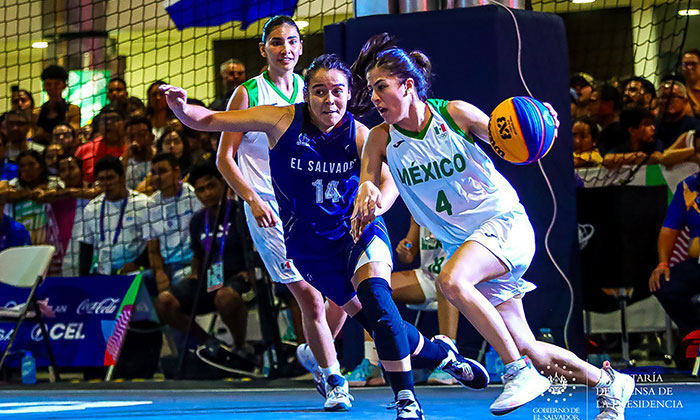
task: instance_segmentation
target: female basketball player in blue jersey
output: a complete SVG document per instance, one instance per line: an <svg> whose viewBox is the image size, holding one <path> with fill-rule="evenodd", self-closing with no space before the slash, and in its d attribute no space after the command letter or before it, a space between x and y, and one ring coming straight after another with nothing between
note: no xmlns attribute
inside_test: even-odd
<svg viewBox="0 0 700 420"><path fill-rule="evenodd" d="M384 212L393 202L396 192L378 188L384 162L388 163L398 191L417 222L426 227L442 242L449 259L438 278L438 283L444 294L491 344L506 365L503 392L491 406L492 414L501 415L512 411L545 392L551 382L535 370L533 364L549 375L556 373L577 383L597 386L601 413L596 419L622 419L624 408L634 388L634 379L607 366L602 370L586 363L567 350L536 340L527 323L521 297L536 287L522 278L535 252L534 231L514 189L496 169L486 154L474 143L476 137L488 143L488 117L479 109L465 102L427 99L430 82L430 61L420 52L407 53L394 45L388 35L382 34L368 40L353 67L355 82L365 84L370 89L356 95L358 110L374 107L386 122L371 130L362 158L361 183L356 200L352 234L359 237L363 225L374 219L377 208Z"/></svg>
<svg viewBox="0 0 700 420"><path fill-rule="evenodd" d="M270 148L270 166L275 194L280 207L280 217L283 223L287 253L307 281L357 320L373 334L381 362L389 377L397 403L397 419L422 419L422 409L414 397L410 356L432 368L439 366L470 388L484 388L488 383L488 375L481 365L459 355L450 339L437 338L433 341L426 339L410 324L402 320L391 297L390 279L392 266L390 245L385 225L380 217L371 222L355 242L350 234L352 208L359 181L360 155L368 130L346 111L350 92L350 71L334 55L325 55L314 60L306 76L306 103L284 107L262 106L240 111L214 112L201 107L186 105L186 91L170 86L163 87L168 103L180 120L194 129L209 131L259 131L267 134ZM392 183L387 172L384 178L389 191ZM334 386L335 376L331 376L328 381Z"/></svg>
<svg viewBox="0 0 700 420"><path fill-rule="evenodd" d="M312 372L318 389L326 398L324 406L327 410L346 409L351 406L351 397L342 387L335 392L325 387L325 378L331 375L340 375L340 368L333 343L333 337L340 329L345 320L345 312L330 303L327 323L324 300L320 293L305 281L293 263L287 258L284 242L284 233L279 218L279 208L275 198L270 174L268 136L261 132L249 132L243 133L223 132L217 154L217 165L231 187L245 202L245 215L252 239L272 279L287 286L298 303L301 310L304 333L308 345L302 344L297 349L300 362ZM244 82L234 93L228 105L228 110L241 110L260 105L286 106L304 102L304 81L294 70L303 51L300 33L293 19L287 16L275 16L266 22L263 28L260 52L267 62L267 68L263 73Z"/></svg>

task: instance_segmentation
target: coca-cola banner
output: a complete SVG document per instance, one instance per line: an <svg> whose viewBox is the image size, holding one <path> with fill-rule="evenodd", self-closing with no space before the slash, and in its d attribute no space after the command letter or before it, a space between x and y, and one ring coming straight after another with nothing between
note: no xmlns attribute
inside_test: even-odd
<svg viewBox="0 0 700 420"><path fill-rule="evenodd" d="M46 303L44 318L58 365L64 367L95 367L104 365L107 343L115 329L118 312L127 292L134 281L134 276L95 276L91 277L47 277L37 290L37 299ZM12 347L12 352L15 356L8 359L7 364L11 367L18 367L24 350L32 351L38 366L48 366L48 356L39 325L31 320L27 320L20 327L19 334ZM29 290L0 284L0 307L12 308L25 303ZM138 293L133 319L152 319L155 313L145 288L141 286ZM13 331L14 323L0 323L0 355L4 350Z"/></svg>

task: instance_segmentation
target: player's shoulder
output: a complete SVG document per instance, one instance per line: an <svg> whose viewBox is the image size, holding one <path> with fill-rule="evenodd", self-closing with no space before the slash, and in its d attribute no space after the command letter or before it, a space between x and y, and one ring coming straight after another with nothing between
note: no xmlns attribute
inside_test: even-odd
<svg viewBox="0 0 700 420"><path fill-rule="evenodd" d="M385 122L382 123L374 127L370 130L370 135L373 136L385 136L389 134L389 124Z"/></svg>

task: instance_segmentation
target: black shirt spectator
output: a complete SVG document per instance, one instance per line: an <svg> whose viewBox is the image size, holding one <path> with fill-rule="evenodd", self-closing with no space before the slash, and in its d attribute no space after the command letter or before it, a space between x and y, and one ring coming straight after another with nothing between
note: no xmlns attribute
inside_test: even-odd
<svg viewBox="0 0 700 420"><path fill-rule="evenodd" d="M229 217L226 223L226 228L222 229L221 223L216 229L217 235L216 249L212 249L211 261L216 262L219 258L223 258L224 277L229 279L246 268L242 238L244 238L244 232L239 231L240 225L237 221L239 205L233 200L226 200L229 207ZM194 254L198 257L200 261L204 261L205 252L212 240L213 227L217 218L218 207L202 209L193 216L190 222L190 228L191 246ZM220 240L224 231L226 231L223 256L221 257ZM200 273L192 273L197 275Z"/></svg>

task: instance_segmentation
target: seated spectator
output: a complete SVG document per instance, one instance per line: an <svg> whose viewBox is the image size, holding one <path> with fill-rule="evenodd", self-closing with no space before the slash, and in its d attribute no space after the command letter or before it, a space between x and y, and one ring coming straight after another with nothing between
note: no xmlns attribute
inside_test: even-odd
<svg viewBox="0 0 700 420"><path fill-rule="evenodd" d="M214 150L212 150L211 145L210 135L214 134L221 135L218 133L212 133L193 130L183 125L181 130L188 142L190 153L192 163L196 163L202 160L210 159L213 155ZM206 107L202 101L197 99L188 98L186 103Z"/></svg>
<svg viewBox="0 0 700 420"><path fill-rule="evenodd" d="M165 152L174 154L178 160L182 173L183 179L189 172L192 158L190 148L190 143L183 130L167 129L166 130L156 143L156 149L157 153Z"/></svg>
<svg viewBox="0 0 700 420"><path fill-rule="evenodd" d="M152 181L157 191L148 199L148 217L143 227L143 235L148 247L149 262L159 290L165 289L171 282L176 283L183 278L191 274L191 265L192 255L189 231L190 220L195 212L203 208L191 185L182 182L179 164L174 155L170 153L160 153L153 157L151 171Z"/></svg>
<svg viewBox="0 0 700 420"><path fill-rule="evenodd" d="M656 96L656 92L653 84L646 79L638 76L634 76L622 82L623 92L622 102L624 107L637 106L651 110L654 109L654 103Z"/></svg>
<svg viewBox="0 0 700 420"><path fill-rule="evenodd" d="M144 117L146 116L146 108L142 101L138 98L133 96L127 97L127 118Z"/></svg>
<svg viewBox="0 0 700 420"><path fill-rule="evenodd" d="M187 327L197 288L211 286L218 289L208 292L204 289L197 304L197 314L217 311L233 336L236 349L242 349L245 343L247 320L247 309L241 296L249 288L242 245L244 232L238 228L243 224L235 222L240 216L234 200L224 199L225 184L214 163L210 161L203 161L193 167L191 178L197 196L206 207L192 217L189 229L193 254L192 263L192 277L175 284L159 283L160 292L156 301L156 306L161 320L176 329L184 331ZM215 352L220 345L195 323L194 334L201 343L210 343L207 347ZM221 219L217 216L222 199L226 207ZM209 266L202 267L206 261L210 261ZM212 258L206 258L210 252ZM211 351L206 354L214 356Z"/></svg>
<svg viewBox="0 0 700 420"><path fill-rule="evenodd" d="M686 88L680 81L670 79L663 82L658 93L658 114L656 124L655 138L661 150L665 150L675 143L680 136L690 130L698 130L700 127L700 120L685 114L685 110L688 103L688 96Z"/></svg>
<svg viewBox="0 0 700 420"><path fill-rule="evenodd" d="M79 276L79 246L84 230L84 209L91 199L95 198L102 191L96 188L90 188L84 180L82 169L82 160L73 156L63 156L58 162L59 176L65 187L55 192L56 196L51 205L57 221L59 242L62 248L63 258L61 268L61 276Z"/></svg>
<svg viewBox="0 0 700 420"><path fill-rule="evenodd" d="M220 68L220 72L223 88L223 93L216 98L209 106L210 109L220 111L225 111L227 107L228 102L237 86L244 82L246 79L246 69L244 64L240 60L234 59L230 59L221 64Z"/></svg>
<svg viewBox="0 0 700 420"><path fill-rule="evenodd" d="M7 181L0 181L0 252L8 248L13 247L31 245L30 235L22 224L14 220L10 217L4 214L4 209L5 203L3 199L3 195L9 188Z"/></svg>
<svg viewBox="0 0 700 420"><path fill-rule="evenodd" d="M98 160L94 167L96 178L104 192L89 202L84 209L84 234L80 240L79 271L81 276L97 273L102 274L130 273L139 270L138 259L145 250L146 245L142 235L142 229L147 217L147 197L141 194L127 189L123 165L117 157L107 155Z"/></svg>
<svg viewBox="0 0 700 420"><path fill-rule="evenodd" d="M127 99L128 101L128 95L126 83L122 78L114 77L110 79L107 88L107 99L109 103L114 105L121 110L122 115L128 116L127 108L128 106Z"/></svg>
<svg viewBox="0 0 700 420"><path fill-rule="evenodd" d="M30 120L26 113L19 111L12 111L5 114L5 118L3 122L6 130L7 148L6 154L9 160L15 162L22 151L29 150L33 150L42 153L46 147L28 138L28 134L30 129Z"/></svg>
<svg viewBox="0 0 700 420"><path fill-rule="evenodd" d="M76 130L80 128L81 124L81 114L80 107L76 105L67 103L62 95L67 86L68 74L63 67L55 65L50 65L42 71L41 76L44 88L49 98L41 107L34 110L34 117L37 127L37 132L35 137L39 138L44 137L49 138L55 126L61 122L68 122Z"/></svg>
<svg viewBox="0 0 700 420"><path fill-rule="evenodd" d="M658 242L659 264L650 276L649 284L651 292L655 295L665 310L681 331L681 337L692 331L700 329L700 306L692 302L691 298L700 293L700 265L699 261L700 245L700 173L696 173L678 184L659 235ZM690 230L691 243L687 259L670 267L672 252L676 241L681 231L686 227ZM695 138L695 150L696 162L700 163L700 140Z"/></svg>
<svg viewBox="0 0 700 420"><path fill-rule="evenodd" d="M591 94L591 98L588 107L589 117L598 124L600 131L598 142L599 151L603 154L607 154L609 149L619 146L619 144L624 138L624 133L619 124L619 114L622 102L619 92L612 84L604 83L597 86Z"/></svg>
<svg viewBox="0 0 700 420"><path fill-rule="evenodd" d="M151 161L154 155L153 135L151 131L150 120L144 117L135 117L128 120L126 124L126 132L129 148L123 158L123 162L126 168L126 173L127 187L131 189L137 189L138 185L142 182L150 172L151 168Z"/></svg>
<svg viewBox="0 0 700 420"><path fill-rule="evenodd" d="M700 49L692 49L685 52L682 58L681 65L681 69L688 95L688 103L686 107L686 115L687 115L700 119Z"/></svg>
<svg viewBox="0 0 700 420"><path fill-rule="evenodd" d="M659 162L661 158L661 152L654 140L654 131L653 116L648 109L640 107L633 107L623 109L620 115L620 128L623 135L622 141L616 146L608 150L603 159L603 165L609 168L625 165L653 164Z"/></svg>
<svg viewBox="0 0 700 420"><path fill-rule="evenodd" d="M35 103L33 97L31 93L25 89L18 89L17 94L12 97L11 111L17 110L24 111L31 113L35 107Z"/></svg>
<svg viewBox="0 0 700 420"><path fill-rule="evenodd" d="M56 245L57 237L57 227L51 209L46 203L47 194L52 190L63 188L63 184L57 177L49 176L44 159L37 151L24 150L18 157L18 177L9 182L10 190L6 198L9 205L4 209L11 217L24 225L29 232L33 245L44 244Z"/></svg>
<svg viewBox="0 0 700 420"><path fill-rule="evenodd" d="M586 73L577 73L570 78L570 88L575 92L575 100L572 104L572 117L575 118L587 116L589 115L588 106L592 92L594 80L592 76Z"/></svg>
<svg viewBox="0 0 700 420"><path fill-rule="evenodd" d="M572 129L574 148L574 165L576 168L583 167L598 166L603 163L603 158L597 148L598 128L597 124L587 117L576 118Z"/></svg>
<svg viewBox="0 0 700 420"><path fill-rule="evenodd" d="M7 141L5 135L0 132L0 181L5 180L9 180L13 179L17 177L17 165L7 159Z"/></svg>
<svg viewBox="0 0 700 420"><path fill-rule="evenodd" d="M112 105L107 105L101 111L99 115L99 125L102 136L79 146L75 155L83 161L83 170L86 182L91 183L95 181L96 177L94 170L95 163L105 156L110 155L119 158L126 152L128 146L125 140L124 127L124 119L118 108Z"/></svg>
<svg viewBox="0 0 700 420"><path fill-rule="evenodd" d="M62 148L65 156L74 156L81 143L76 131L70 124L64 122L56 125L53 130L51 143L59 144Z"/></svg>
<svg viewBox="0 0 700 420"><path fill-rule="evenodd" d="M58 162L60 158L64 155L63 149L58 143L54 143L48 145L44 152L43 156L48 170L49 176L58 176Z"/></svg>
<svg viewBox="0 0 700 420"><path fill-rule="evenodd" d="M169 120L173 118L174 116L167 104L163 93L158 87L166 83L161 80L157 80L150 85L147 91L147 99L146 116L151 122L152 131L156 139L159 139L163 134L167 126Z"/></svg>

